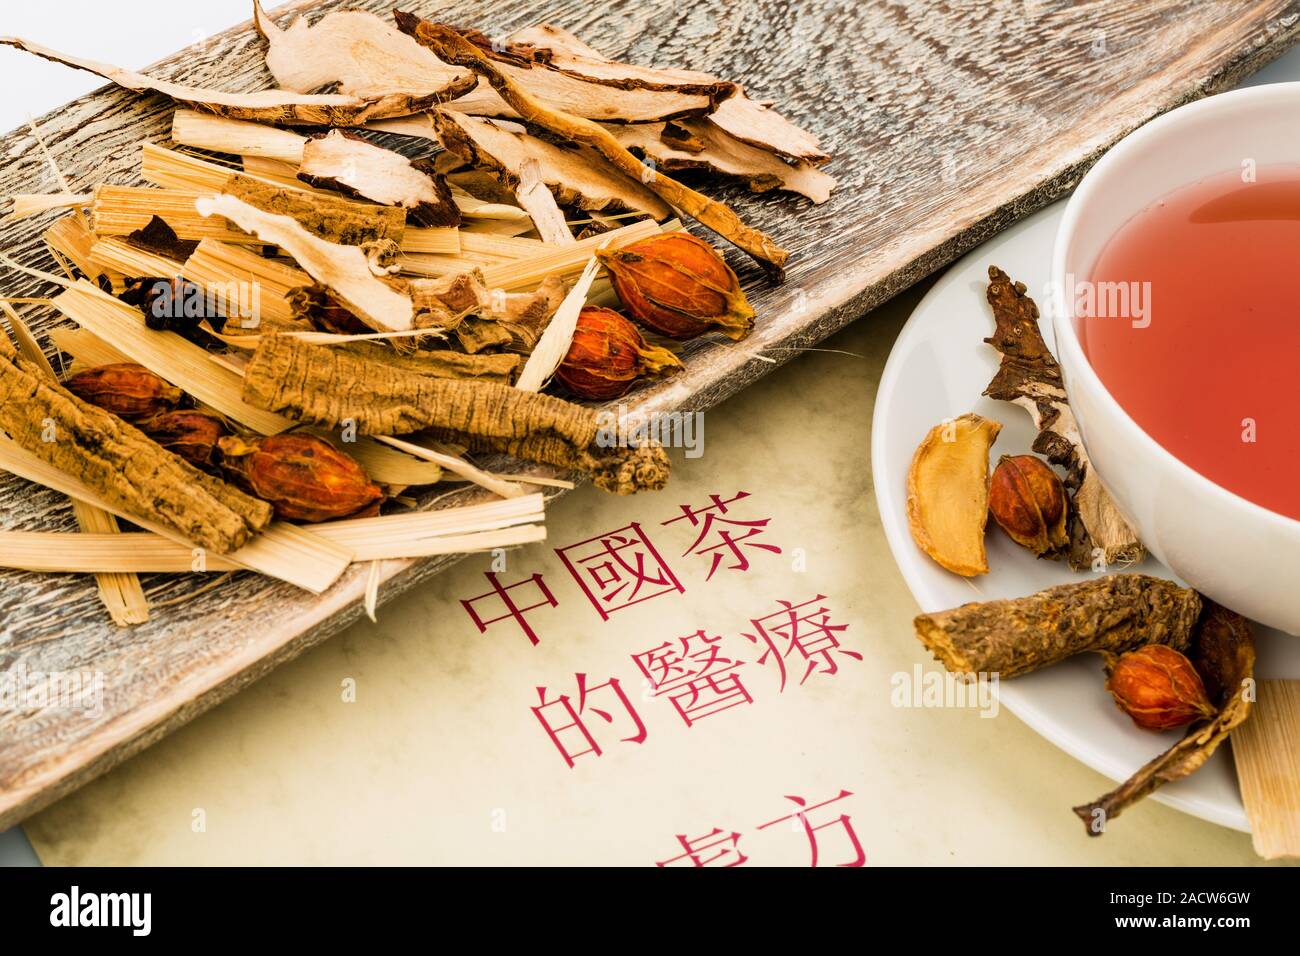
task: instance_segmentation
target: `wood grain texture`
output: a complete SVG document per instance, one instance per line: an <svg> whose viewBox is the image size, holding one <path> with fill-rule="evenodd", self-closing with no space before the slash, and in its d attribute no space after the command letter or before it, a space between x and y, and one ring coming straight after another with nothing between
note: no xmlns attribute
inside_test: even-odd
<svg viewBox="0 0 1300 956"><path fill-rule="evenodd" d="M833 199L820 207L776 193L752 196L739 187L706 183L705 192L726 199L793 253L785 286L770 286L754 264L728 252L760 317L754 335L743 343L696 342L688 350L688 369L674 380L631 396L636 411L707 409L1017 219L1065 193L1106 147L1135 127L1172 107L1231 85L1289 47L1300 29L1300 0L1113 0L1084 4L1030 0L874 0L647 2L633 5L575 0L521 0L497 6L412 0L403 7L497 35L546 19L564 26L605 53L639 63L687 66L743 81L752 97L775 99L781 111L817 134L835 158L827 168L841 183ZM103 713L54 710L0 712L0 828L12 824L129 756L357 618L368 569L357 566L321 598L245 572L215 582L198 576L146 577L144 584L157 609L150 624L125 631L112 626L97 601L93 577L0 572L0 671L99 671L104 679ZM37 121L76 192L101 182L137 183L139 139L165 140L173 106L164 99L105 88ZM169 58L146 72L175 81L245 92L270 86L259 40L247 24ZM72 513L63 497L0 475L5 528L73 531ZM31 134L23 129L0 139L0 193L51 191L55 185ZM24 263L53 267L39 238L52 215L4 224L0 247ZM416 585L456 559L384 562L383 599ZM274 11L360 7L387 14L392 0L328 0ZM43 294L39 282L9 273L3 289L7 295ZM50 315L30 313L38 335L56 322Z"/></svg>

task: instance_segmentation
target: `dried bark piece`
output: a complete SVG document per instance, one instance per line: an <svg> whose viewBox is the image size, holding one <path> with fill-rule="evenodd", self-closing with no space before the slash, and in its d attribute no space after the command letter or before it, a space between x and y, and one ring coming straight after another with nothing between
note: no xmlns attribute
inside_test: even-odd
<svg viewBox="0 0 1300 956"><path fill-rule="evenodd" d="M478 169L490 169L512 191L518 187L524 167L529 161L537 163L539 178L551 191L558 203L595 211L630 211L646 213L661 222L673 213L670 206L638 181L612 168L600 155L585 147L577 150L563 149L508 124L472 116L444 107L431 113L438 139L448 152Z"/></svg>
<svg viewBox="0 0 1300 956"><path fill-rule="evenodd" d="M220 215L246 231L282 249L318 282L328 287L347 308L370 327L383 331L405 330L413 328L415 312L411 299L376 276L370 259L361 247L328 242L311 233L294 217L264 211L232 195L222 194L198 199L195 206L202 215Z"/></svg>
<svg viewBox="0 0 1300 956"><path fill-rule="evenodd" d="M529 92L496 61L491 59L450 27L422 20L410 14L395 11L399 28L430 48L444 60L468 67L486 78L523 119L569 141L594 148L619 170L634 178L644 178L647 186L670 204L695 218L752 256L778 280L784 277L783 267L790 254L761 231L747 225L726 205L712 200L660 173L646 176L647 168L602 127L588 120L550 107Z"/></svg>
<svg viewBox="0 0 1300 956"><path fill-rule="evenodd" d="M743 90L723 101L708 117L708 121L733 137L751 145L772 151L796 161L804 161L817 165L828 161L831 156L822 150L816 137L795 125L774 110L749 98Z"/></svg>
<svg viewBox="0 0 1300 956"><path fill-rule="evenodd" d="M1234 729L1248 718L1253 700L1255 650L1251 624L1245 618L1207 600L1191 637L1188 655L1196 669L1216 710L1215 716L1192 726L1185 736L1163 753L1146 764L1116 789L1092 802L1073 808L1091 836L1098 836L1123 810L1147 796L1165 783L1185 777L1201 767Z"/></svg>
<svg viewBox="0 0 1300 956"><path fill-rule="evenodd" d="M257 407L280 411L304 422L332 429L350 421L362 435L398 435L427 430L438 439L459 444L472 451L494 451L588 473L599 487L620 494L664 487L670 468L665 452L659 446L603 447L597 411L549 396L491 383L455 381L411 373L375 363L350 352L306 344L284 336L265 336L245 369L244 399Z"/></svg>
<svg viewBox="0 0 1300 956"><path fill-rule="evenodd" d="M642 67L613 60L596 51L572 34L553 24L544 23L512 34L508 41L521 47L531 47L533 60L546 63L554 69L595 82L618 86L633 84L656 88L687 90L691 89L710 90L720 103L704 122L741 141L764 151L785 156L796 162L825 163L830 157L821 148L815 137L791 123L772 109L748 98L739 86L708 74L693 71Z"/></svg>
<svg viewBox="0 0 1300 956"><path fill-rule="evenodd" d="M248 176L234 175L225 185L221 191L266 212L290 216L311 234L332 243L377 248L383 243L385 249L400 244L405 230L405 215L402 210L391 207L376 207L325 195L313 195L299 189L283 188Z"/></svg>
<svg viewBox="0 0 1300 956"><path fill-rule="evenodd" d="M1102 485L1086 453L1065 390L1060 368L1044 341L1038 326L1039 311L1022 282L1014 282L999 268L990 265L987 297L997 325L993 336L984 340L1003 355L999 370L982 394L1022 406L1029 412L1039 433L1031 448L1067 470L1066 485L1072 500L1069 563L1076 571L1091 568L1097 548L1105 565L1137 563L1146 551Z"/></svg>
<svg viewBox="0 0 1300 956"><path fill-rule="evenodd" d="M422 112L468 91L473 85L462 79L452 84L426 87L420 95L405 93L385 93L369 98L336 93L310 94L280 90L266 90L247 93L235 93L186 86L152 78L139 73L88 59L67 55L16 37L0 37L0 43L64 65L94 73L126 89L138 92L157 92L193 109L231 118L285 124L344 126L360 125L370 120Z"/></svg>
<svg viewBox="0 0 1300 956"><path fill-rule="evenodd" d="M264 10L258 0L254 0L253 15L255 30L267 41L266 66L281 88L306 93L336 84L339 93L359 97L398 93L419 94L438 88L460 89L462 94L470 92L478 83L473 73L448 65L380 17L360 10L332 11L310 25L304 15L296 17L282 30Z"/></svg>
<svg viewBox="0 0 1300 956"><path fill-rule="evenodd" d="M735 91L736 85L711 74L683 69L648 67L616 61L605 56L559 26L546 22L512 33L507 39L506 50L531 62L542 63L559 72L593 82L620 88L638 87L704 94L722 99Z"/></svg>
<svg viewBox="0 0 1300 956"><path fill-rule="evenodd" d="M1022 598L966 604L951 610L918 616L913 622L919 639L951 673L996 673L1004 679L1031 672L1085 652L1119 654L1150 643L1160 643L1185 653L1203 604L1198 593L1169 581L1139 574L1117 574L1050 588Z"/></svg>
<svg viewBox="0 0 1300 956"><path fill-rule="evenodd" d="M189 258L197 248L200 243L190 240L181 240L169 224L159 216L154 215L145 226L131 232L125 236L125 241L138 249L182 262Z"/></svg>
<svg viewBox="0 0 1300 956"><path fill-rule="evenodd" d="M386 206L404 208L412 221L426 227L459 227L461 214L443 177L421 168L403 155L376 145L354 134L332 130L317 137L309 138L304 145L297 175L300 180L317 187L334 189Z"/></svg>
<svg viewBox="0 0 1300 956"><path fill-rule="evenodd" d="M663 123L609 125L608 130L624 147L638 152L655 163L657 168L667 170L699 169L741 180L755 193L778 189L805 196L817 204L825 202L835 187L835 179L815 167L806 160L784 161L769 151L741 141L704 118L686 118Z"/></svg>
<svg viewBox="0 0 1300 956"><path fill-rule="evenodd" d="M970 412L952 420L941 423L930 430L915 451L909 470L907 486L907 509L910 531L914 541L923 552L947 570L965 577L988 573L984 541L985 529L989 513L989 451L1001 428L999 423Z"/></svg>
<svg viewBox="0 0 1300 956"><path fill-rule="evenodd" d="M224 555L238 549L271 522L271 507L193 467L114 415L81 400L63 388L49 382L37 366L18 356L6 337L0 336L0 428L25 450L90 486L113 506L172 528L187 540Z"/></svg>

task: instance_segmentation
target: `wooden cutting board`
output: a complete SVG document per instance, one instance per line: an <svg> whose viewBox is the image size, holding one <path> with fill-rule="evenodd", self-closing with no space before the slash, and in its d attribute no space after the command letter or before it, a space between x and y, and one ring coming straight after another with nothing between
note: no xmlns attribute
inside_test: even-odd
<svg viewBox="0 0 1300 956"><path fill-rule="evenodd" d="M924 0L854 3L835 0L618 4L582 0L521 0L496 6L411 0L404 8L497 35L546 19L562 25L607 54L639 63L687 66L737 80L820 137L840 186L831 202L819 207L782 195L751 196L740 187L705 186L793 251L786 284L772 287L743 256L730 256L759 315L756 332L742 344L694 343L685 372L670 383L634 395L645 410L707 409L1010 223L1067 192L1100 153L1130 130L1174 106L1229 86L1287 49L1300 32L1300 0L1115 0L1090 3L970 0L937 6ZM358 566L319 598L249 573L214 582L201 576L147 576L144 587L157 607L149 624L123 631L108 623L90 577L0 571L0 671L98 671L104 680L103 711L0 712L0 829L9 826L128 757L358 617L367 571ZM51 151L79 193L101 182L138 183L139 140L166 140L172 109L170 102L110 88L88 95L37 121ZM270 86L258 36L247 23L169 58L147 72L173 81L244 91ZM0 474L4 528L74 530L66 499ZM0 194L49 191L52 185L41 152L27 130L0 139ZM4 224L0 249L24 263L53 268L39 236L51 221L47 216ZM384 562L382 599L414 586L456 559ZM274 10L282 25L289 11L365 8L387 15L392 0L327 0ZM50 291L28 277L7 273L5 295L40 295ZM38 334L56 320L33 314Z"/></svg>

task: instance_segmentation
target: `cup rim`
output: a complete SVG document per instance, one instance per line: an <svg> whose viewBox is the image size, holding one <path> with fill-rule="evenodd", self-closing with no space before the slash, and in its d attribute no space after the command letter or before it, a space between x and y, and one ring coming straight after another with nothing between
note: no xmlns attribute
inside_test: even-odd
<svg viewBox="0 0 1300 956"><path fill-rule="evenodd" d="M1065 251L1075 234L1083 209L1098 199L1105 177L1120 161L1180 125L1201 121L1207 116L1234 109L1241 100L1275 100L1292 108L1300 98L1300 81L1264 85L1221 93L1180 106L1144 124L1116 143L1086 172L1068 201L1055 235L1051 271L1052 323L1061 366L1069 365L1074 378L1084 378L1085 386L1101 393L1118 414L1125 444L1141 445L1184 480L1226 506L1242 509L1255 520L1274 526L1279 531L1292 534L1300 532L1300 520L1276 512L1218 484L1178 458L1144 430L1105 385L1084 352L1077 333L1072 307L1065 301ZM1173 185L1167 192L1149 197L1152 203L1176 189L1192 184L1191 180ZM1069 353L1068 364L1063 353Z"/></svg>

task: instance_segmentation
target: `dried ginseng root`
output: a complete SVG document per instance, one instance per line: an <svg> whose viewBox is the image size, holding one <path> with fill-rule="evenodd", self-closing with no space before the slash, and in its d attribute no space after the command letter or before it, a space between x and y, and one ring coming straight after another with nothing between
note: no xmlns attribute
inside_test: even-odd
<svg viewBox="0 0 1300 956"><path fill-rule="evenodd" d="M1186 735L1162 754L1147 763L1116 789L1092 802L1073 808L1093 837L1103 833L1108 823L1128 807L1147 796L1163 784L1185 777L1201 767L1230 732L1248 718L1253 698L1255 650L1250 621L1210 601L1206 601L1192 633L1186 653L1201 680L1213 710L1213 715L1192 725Z"/></svg>
<svg viewBox="0 0 1300 956"><path fill-rule="evenodd" d="M385 496L381 488L371 480L363 467L354 459L320 438L309 434L283 434L261 438L233 436L220 439L219 446L222 467L255 496L272 504L278 518L291 521L318 522L339 518L375 515Z"/></svg>
<svg viewBox="0 0 1300 956"><path fill-rule="evenodd" d="M933 427L915 451L908 475L907 502L909 526L913 539L921 550L947 570L966 577L988 572L984 538L989 509L989 451L1001 428L999 423L971 412Z"/></svg>
<svg viewBox="0 0 1300 956"><path fill-rule="evenodd" d="M458 443L473 451L498 451L523 459L586 472L597 486L620 495L663 488L670 470L665 450L656 446L630 447L604 442L597 412L560 399L489 382L447 380L414 373L366 359L352 352L307 344L287 336L265 336L245 369L244 400L257 407L282 413L301 421L333 429L350 420L361 435L394 435L429 430L440 439Z"/></svg>
<svg viewBox="0 0 1300 956"><path fill-rule="evenodd" d="M16 443L49 464L76 477L99 493L112 506L170 527L187 540L223 555L237 550L271 522L272 507L193 467L114 415L80 399L62 387L47 383L42 370L16 355L6 336L0 336L0 428Z"/></svg>
<svg viewBox="0 0 1300 956"><path fill-rule="evenodd" d="M996 673L1002 678L1012 678L1087 652L1120 654L1154 642L1181 652L1188 648L1202 604L1198 593L1165 580L1138 574L1118 574L1046 589L1023 598L967 604L951 610L916 617L914 624L918 638L951 673Z"/></svg>
<svg viewBox="0 0 1300 956"><path fill-rule="evenodd" d="M616 249L597 251L596 256L609 272L618 297L631 316L651 329L673 338L688 339L716 329L735 341L744 338L753 327L755 313L740 287L738 278L713 247L690 233L675 232L657 236Z"/></svg>
<svg viewBox="0 0 1300 956"><path fill-rule="evenodd" d="M1060 367L1044 341L1038 325L1039 311L1022 283L1015 283L1000 269L990 265L987 297L997 325L993 336L984 340L1003 355L999 369L983 395L1020 405L1029 412L1039 432L1032 449L1067 470L1066 486L1071 493L1069 564L1076 570L1090 569L1098 557L1104 565L1136 563L1145 552L1133 529L1127 524L1097 476L1086 453L1065 390Z"/></svg>
<svg viewBox="0 0 1300 956"><path fill-rule="evenodd" d="M632 323L614 310L596 306L586 306L580 311L572 341L565 357L556 370L556 376L570 392L580 397L594 399L608 399L623 395L639 378L662 375L681 369L682 363L673 353L664 348L648 344Z"/></svg>

